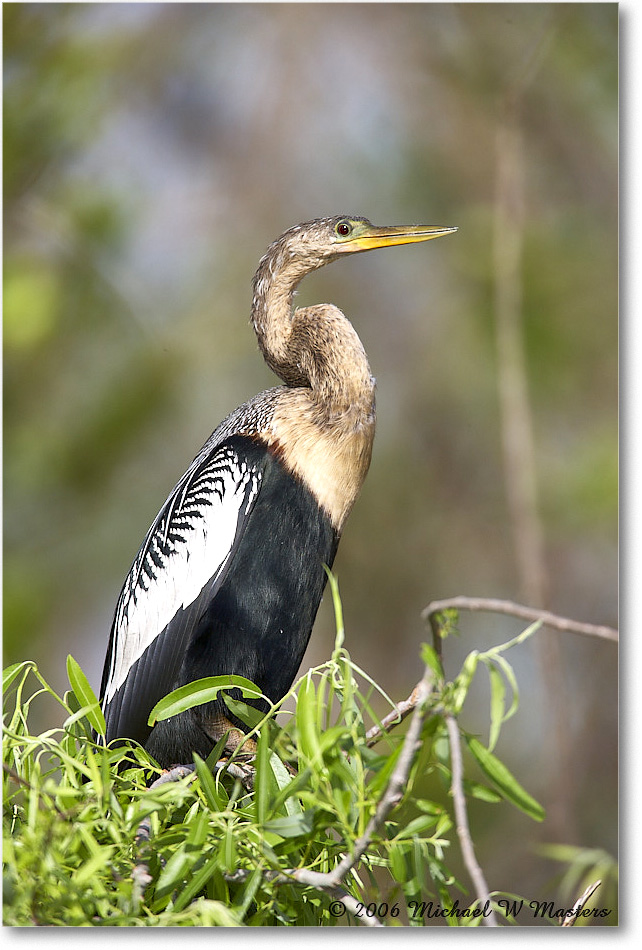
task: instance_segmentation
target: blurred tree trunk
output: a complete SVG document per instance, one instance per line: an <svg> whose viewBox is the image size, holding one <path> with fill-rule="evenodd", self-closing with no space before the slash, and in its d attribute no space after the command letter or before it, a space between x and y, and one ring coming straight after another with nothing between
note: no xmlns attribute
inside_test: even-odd
<svg viewBox="0 0 642 950"><path fill-rule="evenodd" d="M496 184L494 226L494 281L498 384L504 464L504 473L520 597L532 607L548 607L548 582L542 525L539 513L536 450L527 375L522 306L522 266L525 208L524 165L524 144L517 97L512 95L506 102L496 131ZM575 840L575 798L568 708L564 686L563 661L558 635L543 629L536 640L551 726L549 735L554 748L553 760L565 765L556 769L549 805L549 816L555 836L567 842Z"/></svg>

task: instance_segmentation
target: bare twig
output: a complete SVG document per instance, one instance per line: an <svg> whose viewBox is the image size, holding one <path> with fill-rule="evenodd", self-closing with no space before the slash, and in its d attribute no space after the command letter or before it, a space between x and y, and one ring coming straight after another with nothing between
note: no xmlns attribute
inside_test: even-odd
<svg viewBox="0 0 642 950"><path fill-rule="evenodd" d="M573 906L571 914L563 919L560 926L567 927L574 926L584 906L592 895L601 884L601 880L597 880L588 886L580 897Z"/></svg>
<svg viewBox="0 0 642 950"><path fill-rule="evenodd" d="M384 926L376 916L369 916L363 913L363 904L346 891L342 886L328 883L328 875L304 868L265 871L264 876L265 880L277 886L295 883L304 886L311 886L326 893L341 904L365 926L380 927ZM225 879L232 883L240 883L246 881L255 871L240 869L232 873L224 875Z"/></svg>
<svg viewBox="0 0 642 950"><path fill-rule="evenodd" d="M561 631L599 638L618 643L619 635L617 630L608 626L585 623L566 618L547 611L529 607L512 602L498 599L476 598L464 596L458 596L450 599L431 602L422 612L422 619L430 621L432 626L432 618L436 613L449 609L455 609L479 612L484 611L506 614L528 621L534 621L541 620L544 625Z"/></svg>
<svg viewBox="0 0 642 950"><path fill-rule="evenodd" d="M252 762L234 761L230 761L226 759L221 759L214 764L212 772L226 772L232 777L240 781L244 788L248 791L253 791L256 773L256 769Z"/></svg>
<svg viewBox="0 0 642 950"><path fill-rule="evenodd" d="M445 717L449 738L452 776L451 788L453 798L457 833L460 843L463 859L474 886L481 908L490 903L490 893L481 868L476 858L469 828L463 785L463 770L459 730L456 720L449 712ZM493 927L499 926L494 912L491 908L488 917L483 916L483 925Z"/></svg>
<svg viewBox="0 0 642 950"><path fill-rule="evenodd" d="M410 696L406 699L401 701L395 705L395 709L389 713L377 724L367 731L366 736L366 740L368 747L374 746L381 738L389 733L395 726L399 724L410 715L418 703L421 692L419 683L413 690Z"/></svg>
<svg viewBox="0 0 642 950"><path fill-rule="evenodd" d="M385 820L390 812L401 800L410 770L414 753L420 740L420 735L425 715L425 707L431 692L432 672L427 666L423 678L413 692L417 694L411 722L405 737L401 752L384 794L380 800L374 815L368 824L364 833L355 843L354 852L343 859L327 876L334 884L338 884L363 856L373 837Z"/></svg>
<svg viewBox="0 0 642 950"><path fill-rule="evenodd" d="M148 788L152 790L170 782L176 782L190 774L194 771L195 766L185 765L180 765L162 773ZM150 840L151 836L151 815L145 817L139 824L135 837L135 841L137 845L144 844Z"/></svg>
<svg viewBox="0 0 642 950"><path fill-rule="evenodd" d="M313 871L306 868L299 868L284 873L291 882L292 879L298 883L307 886L311 886L324 891L344 905L347 911L358 919L364 926L379 927L384 926L376 916L361 915L362 905L339 884L330 883L328 874Z"/></svg>
<svg viewBox="0 0 642 950"><path fill-rule="evenodd" d="M25 779L21 776L11 767L7 763L3 763L3 771L8 775L10 779L18 785L32 792L35 791L33 786ZM42 794L37 790L39 798L38 808L45 808L53 807L56 812L61 819L65 820L69 820L69 813L62 810L57 804L51 795L47 796L48 800L46 804L42 801Z"/></svg>

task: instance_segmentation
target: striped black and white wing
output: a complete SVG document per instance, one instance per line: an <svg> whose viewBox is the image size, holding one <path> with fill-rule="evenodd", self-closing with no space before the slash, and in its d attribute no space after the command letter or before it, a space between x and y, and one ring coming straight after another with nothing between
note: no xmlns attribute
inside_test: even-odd
<svg viewBox="0 0 642 950"><path fill-rule="evenodd" d="M102 698L107 724L107 739L125 737L144 742L149 734L147 719L153 705L174 687L181 661L203 610L204 599L209 602L223 581L261 486L262 469L245 457L234 439L207 451L207 446L195 460L168 498L151 527L127 577L117 604L102 681Z"/></svg>

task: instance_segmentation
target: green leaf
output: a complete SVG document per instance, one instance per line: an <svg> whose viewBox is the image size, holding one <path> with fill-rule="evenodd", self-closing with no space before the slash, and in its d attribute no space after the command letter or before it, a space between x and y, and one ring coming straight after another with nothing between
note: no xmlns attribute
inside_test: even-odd
<svg viewBox="0 0 642 950"><path fill-rule="evenodd" d="M184 848L180 846L171 856L162 870L157 883L154 897L159 898L166 895L179 885L186 876L191 862L190 857L186 852Z"/></svg>
<svg viewBox="0 0 642 950"><path fill-rule="evenodd" d="M22 671L27 671L35 668L35 663L32 661L23 661L9 666L3 670L3 693L5 693L11 684Z"/></svg>
<svg viewBox="0 0 642 950"><path fill-rule="evenodd" d="M512 691L513 697L510 707L504 716L504 722L508 720L517 710L519 705L519 690L516 678L511 665L502 655L498 654L492 658L492 662L500 668L504 675Z"/></svg>
<svg viewBox="0 0 642 950"><path fill-rule="evenodd" d="M282 794L284 789L289 789L291 793L293 789L294 778L275 752L270 752L270 764L278 789L278 801L283 802ZM284 803L287 814L291 815L300 814L302 810L300 803L294 794L289 794ZM278 810L273 802L273 809L278 812Z"/></svg>
<svg viewBox="0 0 642 950"><path fill-rule="evenodd" d="M158 702L153 708L148 719L148 725L153 726L157 722L178 714L196 706L214 700L218 695L220 691L234 688L239 689L245 698L259 698L263 696L262 691L253 683L243 676L231 675L205 677L174 690Z"/></svg>
<svg viewBox="0 0 642 950"><path fill-rule="evenodd" d="M208 813L200 807L197 802L193 807L196 811L186 824L187 832L186 843L192 848L201 848L207 838L209 823Z"/></svg>
<svg viewBox="0 0 642 950"><path fill-rule="evenodd" d="M426 814L417 817L411 820L393 840L400 841L409 838L417 837L436 824L439 816Z"/></svg>
<svg viewBox="0 0 642 950"><path fill-rule="evenodd" d="M421 656L423 663L432 670L439 679L443 679L443 668L436 650L430 645L424 642L421 646Z"/></svg>
<svg viewBox="0 0 642 950"><path fill-rule="evenodd" d="M178 912L184 909L203 889L211 877L219 866L220 859L218 853L206 861L204 865L194 872L193 876L187 885L178 895L174 903L174 911Z"/></svg>
<svg viewBox="0 0 642 950"><path fill-rule="evenodd" d="M310 761L317 759L321 762L322 757L316 720L316 693L312 677L308 674L302 680L297 697L296 719L299 742L299 751Z"/></svg>
<svg viewBox="0 0 642 950"><path fill-rule="evenodd" d="M284 806L288 814L295 814L300 813L302 809L299 800L297 796L301 794L308 788L311 772L311 768L307 767L299 770L295 776L289 776L289 782L284 786L282 786L280 791L272 805L273 814L279 814Z"/></svg>
<svg viewBox="0 0 642 950"><path fill-rule="evenodd" d="M390 868L393 876L396 881L402 884L406 883L408 875L408 864L406 858L406 849L408 845L403 846L396 843L396 841L391 841L389 847L388 853L390 862Z"/></svg>
<svg viewBox="0 0 642 950"><path fill-rule="evenodd" d="M99 703L85 675L80 666L72 656L68 654L67 661L67 672L70 684L78 701L84 709L84 714L97 733L104 736L106 728L104 716Z"/></svg>
<svg viewBox="0 0 642 950"><path fill-rule="evenodd" d="M491 700L490 711L491 719L489 739L489 750L492 750L496 745L500 732L501 726L504 720L506 687L504 679L500 671L493 664L489 664L488 669L491 691Z"/></svg>
<svg viewBox="0 0 642 950"><path fill-rule="evenodd" d="M223 756L230 730L228 729L219 739L216 744L208 755L205 763L208 771L212 773L216 764Z"/></svg>
<svg viewBox="0 0 642 950"><path fill-rule="evenodd" d="M463 784L464 790L466 794L481 801L494 804L502 800L502 796L496 791L488 786L468 779L464 779Z"/></svg>
<svg viewBox="0 0 642 950"><path fill-rule="evenodd" d="M100 872L106 868L112 856L117 849L113 846L104 846L98 850L73 873L72 878L73 882L79 886L85 885L89 882Z"/></svg>
<svg viewBox="0 0 642 950"><path fill-rule="evenodd" d="M258 890L263 880L263 869L259 864L253 872L241 891L239 903L234 905L234 910L238 912L241 919L243 919L253 901Z"/></svg>
<svg viewBox="0 0 642 950"><path fill-rule="evenodd" d="M453 683L453 690L451 706L453 715L457 716L461 710L467 695L470 684L476 672L479 661L479 651L473 650L465 659L461 672L456 678Z"/></svg>
<svg viewBox="0 0 642 950"><path fill-rule="evenodd" d="M491 658L495 657L511 648L524 642L542 627L542 620L537 620L522 631L519 635L504 643L491 648L482 654L482 658Z"/></svg>
<svg viewBox="0 0 642 950"><path fill-rule="evenodd" d="M240 720L244 723L248 730L254 729L264 718L264 713L242 701L238 700L224 692L223 697L226 706L232 715Z"/></svg>
<svg viewBox="0 0 642 950"><path fill-rule="evenodd" d="M256 768L256 775L254 785L256 813L258 824L263 825L266 820L269 807L271 786L276 784L271 768L269 759L270 753L268 742L269 732L266 727L259 733L257 745Z"/></svg>
<svg viewBox="0 0 642 950"><path fill-rule="evenodd" d="M279 835L284 838L289 838L303 835L307 836L312 832L314 825L314 810L307 810L295 815L290 815L270 820L264 823L264 830Z"/></svg>
<svg viewBox="0 0 642 950"><path fill-rule="evenodd" d="M89 736L91 735L92 724L89 718L90 711L94 710L95 706L80 706L74 692L70 690L67 700L68 707L75 710L64 722L62 727L66 730L71 730L71 726L76 723L84 720L85 729L83 734Z"/></svg>
<svg viewBox="0 0 642 950"><path fill-rule="evenodd" d="M193 754L197 775L202 792L209 806L213 811L218 812L222 810L224 806L220 798L214 777L210 769L207 764L197 753ZM222 737L221 742L223 746L226 738Z"/></svg>
<svg viewBox="0 0 642 950"><path fill-rule="evenodd" d="M431 814L437 816L443 814L444 810L443 806L436 802L422 799L417 799L414 804L423 812L427 814Z"/></svg>
<svg viewBox="0 0 642 950"><path fill-rule="evenodd" d="M535 820L542 821L545 817L545 811L541 805L525 791L506 766L475 737L465 737L470 751L487 777L494 783L504 796L508 800Z"/></svg>
<svg viewBox="0 0 642 950"><path fill-rule="evenodd" d="M228 822L221 848L222 850L222 858L225 870L231 873L236 869L236 847L232 822Z"/></svg>
<svg viewBox="0 0 642 950"><path fill-rule="evenodd" d="M451 607L436 612L433 616L439 628L439 635L442 640L451 635L459 635L458 625L459 615L459 611L455 608Z"/></svg>
<svg viewBox="0 0 642 950"><path fill-rule="evenodd" d="M328 577L332 598L335 617L335 626L336 630L334 651L333 658L339 653L344 643L345 635L342 606L339 591L338 582L335 576L328 567L324 563L323 567Z"/></svg>

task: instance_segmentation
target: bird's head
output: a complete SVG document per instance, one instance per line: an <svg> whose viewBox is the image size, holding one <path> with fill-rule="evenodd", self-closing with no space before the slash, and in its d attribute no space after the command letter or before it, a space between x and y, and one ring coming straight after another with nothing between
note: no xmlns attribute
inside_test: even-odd
<svg viewBox="0 0 642 950"><path fill-rule="evenodd" d="M426 241L454 232L457 228L449 228L426 226L375 226L368 219L358 216L339 215L311 220L300 224L289 229L268 248L260 265L268 265L272 275L285 264L294 263L297 271L300 267L301 275L337 259L343 255L396 245Z"/></svg>
<svg viewBox="0 0 642 950"><path fill-rule="evenodd" d="M377 248L426 241L454 232L457 228L449 228L426 226L374 226L366 217L340 215L317 219L293 227L283 236L286 240L289 253L302 259L307 258L310 262L317 261L319 266L342 255L366 251Z"/></svg>

